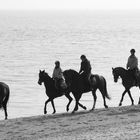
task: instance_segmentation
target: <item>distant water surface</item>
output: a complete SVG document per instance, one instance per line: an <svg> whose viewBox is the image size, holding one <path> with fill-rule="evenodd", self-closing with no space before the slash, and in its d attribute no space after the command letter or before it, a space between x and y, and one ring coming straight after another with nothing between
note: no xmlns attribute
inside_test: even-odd
<svg viewBox="0 0 140 140"><path fill-rule="evenodd" d="M9 118L23 117L43 114L44 103L47 98L45 94L45 89L43 85L41 86L37 84L39 70L45 69L51 76L54 66L55 60L60 60L61 66L63 70L71 68L78 71L80 66L80 55L85 54L90 61L92 66L92 72L103 75L106 78L108 91L111 97L111 101L107 101L108 106L118 106L121 95L124 89L121 84L121 79L117 84L113 82L112 71L112 67L120 66L125 67L129 55L129 51L131 48L135 48L138 59L140 55L140 12L125 11L107 11L109 12L101 11L94 11L90 12L82 11L43 11L38 11L34 12L28 11L1 11L0 16L0 81L6 82L10 86L11 94L8 106ZM68 101L65 97L55 99L56 112L60 113L61 112L65 112L65 108ZM93 103L93 99L90 93L87 93L82 95L81 101L88 109L92 108ZM103 108L103 102L102 97L99 91L97 91L97 103L96 108ZM139 91L135 88L131 89L136 105L139 97ZM130 105L131 103L127 94L124 99L123 105ZM52 113L52 109L51 104L48 104L48 114ZM75 102L73 100L70 110L72 111ZM2 120L4 116L1 110L0 117Z"/></svg>

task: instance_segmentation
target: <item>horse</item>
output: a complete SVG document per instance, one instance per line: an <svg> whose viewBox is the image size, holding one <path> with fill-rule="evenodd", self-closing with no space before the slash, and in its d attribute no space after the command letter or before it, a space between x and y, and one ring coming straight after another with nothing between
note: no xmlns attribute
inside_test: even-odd
<svg viewBox="0 0 140 140"><path fill-rule="evenodd" d="M58 90L55 85L55 81L48 75L49 74L44 71L46 70L41 71L40 69L39 76L38 84L41 85L42 85L43 82L46 90L46 95L48 96L48 100L45 101L44 112L44 114L47 114L47 109L46 111L47 105L50 101L51 102L53 109L53 113L51 114L55 114L56 112L55 105L54 107L54 102L53 100L58 97L60 97L64 95L68 98L69 102L67 106L68 106L67 109L68 112L69 108L68 109L70 102L71 104L72 98L69 94L70 92L69 93L68 89L64 89L63 91Z"/></svg>
<svg viewBox="0 0 140 140"><path fill-rule="evenodd" d="M2 82L0 82L0 109L4 109L5 115L5 120L6 120L8 116L7 109L7 105L9 98L10 94L10 90L8 85Z"/></svg>
<svg viewBox="0 0 140 140"><path fill-rule="evenodd" d="M122 96L119 104L120 107L122 104L122 102L125 94L128 93L129 96L131 100L132 104L133 105L134 105L134 101L131 95L130 89L135 86L136 86L134 77L131 75L129 71L121 67L115 67L117 68L112 68L112 73L114 78L114 82L117 82L119 78L119 76L122 80L122 85L123 85L125 89L123 93L122 92ZM139 77L138 82L139 85L138 85L140 89L140 84L139 79L140 81L140 75ZM139 102L138 104L140 104L140 99Z"/></svg>
<svg viewBox="0 0 140 140"><path fill-rule="evenodd" d="M96 91L98 88L101 93L103 98L104 103L104 107L107 108L109 107L106 105L106 101L105 98L110 99L109 94L108 96L106 81L104 77L96 74L97 75L91 75L90 80L91 78L91 82L92 88L89 87L91 86L85 85L85 81L82 74L80 74L74 70L72 69L68 69L70 70L65 70L63 73L67 86L68 84L69 89L72 93L76 101L75 107L73 111L73 113L78 110L78 107L79 101L83 93L89 92L92 91L92 95L93 95L94 102L93 106L91 110L94 110L96 102L97 97L96 95Z"/></svg>

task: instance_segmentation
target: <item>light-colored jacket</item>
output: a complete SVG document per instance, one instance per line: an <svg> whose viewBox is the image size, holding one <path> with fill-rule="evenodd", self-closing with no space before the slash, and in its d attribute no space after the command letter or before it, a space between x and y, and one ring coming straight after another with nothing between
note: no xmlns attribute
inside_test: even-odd
<svg viewBox="0 0 140 140"><path fill-rule="evenodd" d="M129 56L127 64L127 69L130 69L131 70L135 68L138 68L138 60L136 56L134 54L133 56Z"/></svg>
<svg viewBox="0 0 140 140"><path fill-rule="evenodd" d="M55 79L58 78L59 79L63 78L63 76L62 69L60 68L54 68L52 77Z"/></svg>

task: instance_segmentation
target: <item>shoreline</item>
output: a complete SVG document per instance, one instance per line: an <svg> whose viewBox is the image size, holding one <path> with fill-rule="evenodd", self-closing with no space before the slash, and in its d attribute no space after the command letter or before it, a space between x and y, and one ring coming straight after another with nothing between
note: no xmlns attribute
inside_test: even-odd
<svg viewBox="0 0 140 140"><path fill-rule="evenodd" d="M5 140L15 139L13 140L27 139L42 140L49 139L53 140L58 139L62 140L65 139L71 140L69 139L80 139L78 140L93 139L103 139L101 140L107 139L111 140L118 139L139 139L140 135L140 105L135 106L112 107L111 107L107 109L96 109L93 111L81 111L74 113L76 114L67 113L63 113L52 115L43 115L28 117L18 118L6 120L1 120L0 123L0 132L1 140L7 139Z"/></svg>

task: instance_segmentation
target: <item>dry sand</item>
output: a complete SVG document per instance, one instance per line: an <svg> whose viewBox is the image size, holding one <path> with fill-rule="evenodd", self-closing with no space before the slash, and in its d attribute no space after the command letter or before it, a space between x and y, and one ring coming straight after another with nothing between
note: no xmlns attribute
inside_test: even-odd
<svg viewBox="0 0 140 140"><path fill-rule="evenodd" d="M21 140L27 140L25 139L34 140L46 140L47 139L56 140L103 140L134 139L140 139L140 106L129 106L125 107L120 107L105 109L97 109L91 112L88 111L78 112L74 114L67 113L54 115L47 115L30 117L13 119L6 120L0 121L0 140L4 140L2 139L9 140Z"/></svg>

